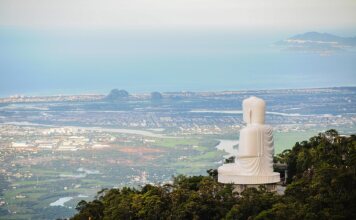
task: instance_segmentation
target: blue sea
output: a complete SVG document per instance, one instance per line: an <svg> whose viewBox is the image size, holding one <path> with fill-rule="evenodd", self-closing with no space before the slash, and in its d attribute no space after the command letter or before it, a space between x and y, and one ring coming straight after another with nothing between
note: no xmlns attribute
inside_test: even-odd
<svg viewBox="0 0 356 220"><path fill-rule="evenodd" d="M299 33L268 32L229 30L210 31L184 30L57 30L0 28L0 97L18 94L31 95L75 94L86 93L107 93L114 88L124 89L130 92L171 91L209 91L261 89L327 87L340 86L356 86L356 54L351 52L345 52L324 56L319 54L288 52L274 46L274 43Z"/></svg>

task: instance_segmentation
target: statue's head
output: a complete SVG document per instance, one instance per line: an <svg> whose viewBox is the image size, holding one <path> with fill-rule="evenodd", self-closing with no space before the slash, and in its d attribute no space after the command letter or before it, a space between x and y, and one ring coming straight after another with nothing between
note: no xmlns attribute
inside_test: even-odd
<svg viewBox="0 0 356 220"><path fill-rule="evenodd" d="M266 105L264 100L253 96L252 97L245 99L244 99L242 104L243 106L243 120L248 124L264 124L265 120L265 105Z"/></svg>

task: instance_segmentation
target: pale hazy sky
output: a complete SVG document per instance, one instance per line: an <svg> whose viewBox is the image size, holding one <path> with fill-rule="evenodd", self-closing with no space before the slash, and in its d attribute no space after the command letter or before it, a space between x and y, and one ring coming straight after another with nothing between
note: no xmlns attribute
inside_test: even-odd
<svg viewBox="0 0 356 220"><path fill-rule="evenodd" d="M311 29L338 28L356 28L356 0L237 0L56 0L0 0L0 26L11 26L31 28L36 27L54 28L58 27L91 28L168 28L231 28L265 28L286 29L290 28L307 30Z"/></svg>
<svg viewBox="0 0 356 220"><path fill-rule="evenodd" d="M347 37L356 35L356 0L154 0L0 0L0 96L19 94L41 95L46 94L98 92L104 93L113 88L122 88L131 91L173 91L188 90L197 91L286 88L322 87L355 85L356 53L340 53L334 56L321 56L317 54L284 52L272 46L274 42L310 31L326 32Z"/></svg>

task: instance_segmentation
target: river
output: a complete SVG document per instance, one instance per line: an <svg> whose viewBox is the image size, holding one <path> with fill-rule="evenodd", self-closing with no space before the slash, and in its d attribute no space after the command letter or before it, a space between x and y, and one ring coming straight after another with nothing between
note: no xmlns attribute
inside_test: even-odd
<svg viewBox="0 0 356 220"><path fill-rule="evenodd" d="M226 151L224 152L229 153L223 157L226 158L228 158L232 156L236 156L237 154L237 149L233 147L236 145L238 145L239 141L237 140L218 140L221 142L215 147L219 150Z"/></svg>
<svg viewBox="0 0 356 220"><path fill-rule="evenodd" d="M73 199L73 197L63 197L59 199L54 202L50 203L50 206L64 206L64 202L65 203Z"/></svg>

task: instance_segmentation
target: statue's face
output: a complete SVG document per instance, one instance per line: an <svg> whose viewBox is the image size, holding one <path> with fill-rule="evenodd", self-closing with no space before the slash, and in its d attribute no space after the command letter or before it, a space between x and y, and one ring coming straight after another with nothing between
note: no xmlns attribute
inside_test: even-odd
<svg viewBox="0 0 356 220"><path fill-rule="evenodd" d="M244 100L243 103L243 120L248 124L264 124L265 118L265 104L264 100L261 99L256 97L251 97L249 98Z"/></svg>

